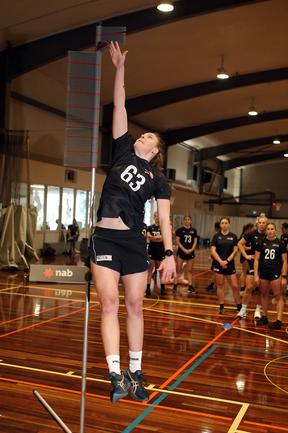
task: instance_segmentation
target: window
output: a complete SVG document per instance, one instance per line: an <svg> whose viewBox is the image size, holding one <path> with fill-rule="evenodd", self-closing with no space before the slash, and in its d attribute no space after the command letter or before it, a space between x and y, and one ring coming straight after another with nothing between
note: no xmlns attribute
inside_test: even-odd
<svg viewBox="0 0 288 433"><path fill-rule="evenodd" d="M76 200L75 213L75 217L80 229L85 227L86 225L87 204L87 192L85 191L77 190L76 193Z"/></svg>
<svg viewBox="0 0 288 433"><path fill-rule="evenodd" d="M43 185L31 185L30 188L30 204L35 207L37 208L37 222L36 229L41 231L43 223L44 219L44 200L45 186Z"/></svg>
<svg viewBox="0 0 288 433"><path fill-rule="evenodd" d="M57 230L57 225L56 220L59 219L59 215L60 193L60 187L48 186L47 189L47 203L46 220L47 224L50 228L52 230Z"/></svg>
<svg viewBox="0 0 288 433"><path fill-rule="evenodd" d="M62 201L62 210L61 221L67 228L73 221L74 201L74 189L68 188L63 188Z"/></svg>

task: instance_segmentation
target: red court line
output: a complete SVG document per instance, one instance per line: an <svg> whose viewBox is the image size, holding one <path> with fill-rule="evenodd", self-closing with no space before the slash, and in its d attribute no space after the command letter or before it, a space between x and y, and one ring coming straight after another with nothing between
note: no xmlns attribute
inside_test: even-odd
<svg viewBox="0 0 288 433"><path fill-rule="evenodd" d="M85 311L85 307L77 310L63 315L57 316L54 318L48 319L32 325L30 325L26 327L20 328L16 330L9 332L5 334L0 335L0 338L3 338L10 335L21 332L28 329L34 328L36 327L53 321L56 320L75 314L82 311ZM95 306L92 306L91 309Z"/></svg>
<svg viewBox="0 0 288 433"><path fill-rule="evenodd" d="M48 309L41 310L39 314L45 313L51 311L67 306L80 302L78 301L69 301L69 302L60 306L48 308ZM0 323L0 326L5 324L12 323L12 322L27 318L35 315L36 314L32 313L30 314L16 318L3 322Z"/></svg>
<svg viewBox="0 0 288 433"><path fill-rule="evenodd" d="M163 389L164 388L170 383L178 376L191 364L198 358L223 335L230 329L224 329L216 336L209 342L199 351L191 358L181 367L175 372L162 384L157 388ZM158 394L159 393L156 391L150 395L148 402ZM231 324L232 327L239 320L240 319L236 318Z"/></svg>
<svg viewBox="0 0 288 433"><path fill-rule="evenodd" d="M288 428L277 426L271 424L267 424L261 423L250 421L242 421L246 424L257 426L268 428L271 428L276 430L288 432Z"/></svg>
<svg viewBox="0 0 288 433"><path fill-rule="evenodd" d="M234 418L217 415L201 413L201 412L194 411L177 408L167 406L157 405L146 403L142 403L135 401L122 399L119 403L126 403L132 404L143 407L144 406L153 407L163 409L168 411L184 413L189 415L193 414L209 418L213 418L228 421L230 421ZM65 388L31 382L0 377L0 381L6 382L14 384L21 384L30 386L34 387L38 387L50 390L54 390L62 392L66 392L71 394L80 395L81 392ZM111 400L108 396L92 393L86 393L86 396L99 398L106 400Z"/></svg>

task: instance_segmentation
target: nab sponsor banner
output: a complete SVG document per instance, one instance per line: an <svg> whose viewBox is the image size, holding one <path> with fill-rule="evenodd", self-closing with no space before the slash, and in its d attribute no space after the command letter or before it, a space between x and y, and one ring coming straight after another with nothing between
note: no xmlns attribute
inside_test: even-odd
<svg viewBox="0 0 288 433"><path fill-rule="evenodd" d="M88 270L85 266L78 266L56 265L44 265L32 264L30 267L29 281L34 282L42 282L61 283L80 284L85 283L85 275Z"/></svg>

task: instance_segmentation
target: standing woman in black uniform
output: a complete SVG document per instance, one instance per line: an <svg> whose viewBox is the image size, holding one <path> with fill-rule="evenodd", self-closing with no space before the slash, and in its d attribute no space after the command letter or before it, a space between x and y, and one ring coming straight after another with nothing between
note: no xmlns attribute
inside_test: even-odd
<svg viewBox="0 0 288 433"><path fill-rule="evenodd" d="M165 256L165 252L162 234L161 233L161 229L159 223L158 213L154 211L154 224L148 227L147 231L148 253L150 259L150 263L148 271L148 275L146 292L146 296L151 296L151 285L152 275L155 270L157 274L162 261ZM165 295L166 293L165 284L161 281L161 288L160 295Z"/></svg>
<svg viewBox="0 0 288 433"><path fill-rule="evenodd" d="M224 279L226 278L232 290L235 303L239 312L242 306L240 302L240 293L236 273L234 259L238 251L237 244L237 236L230 232L230 220L227 216L220 219L220 229L219 233L215 234L211 243L211 255L213 259L212 265L212 269L215 273L216 277L217 294L219 303L219 314L224 314Z"/></svg>
<svg viewBox="0 0 288 433"><path fill-rule="evenodd" d="M284 309L284 300L282 294L282 282L283 278L286 284L287 280L287 254L285 245L276 235L276 228L274 223L268 223L266 230L266 237L257 244L255 253L254 264L254 274L255 282L260 287L262 310L263 308L263 314L257 325L268 325L270 329L281 329L282 323L282 317ZM275 322L268 324L268 319L267 315L269 299L269 289L271 288L276 299L277 320Z"/></svg>
<svg viewBox="0 0 288 433"><path fill-rule="evenodd" d="M147 271L149 264L145 240L142 234L145 201L153 196L156 198L161 229L165 250L165 258L161 265L163 281L171 281L175 273L175 264L172 249L172 239L169 219L170 211L170 190L166 179L156 167L161 158L159 136L155 133L144 133L134 142L127 133L128 123L125 106L124 67L127 52L122 53L117 42L110 44L110 54L115 67L113 124L114 152L112 166L104 184L97 215L97 225L91 241L90 253L93 278L100 302L101 310L101 331L112 388L110 395L111 401L115 402L126 396L130 387L133 398L139 401L148 400L148 393L144 387L141 365L144 326L142 305L147 281ZM118 284L121 275L125 290L125 302L127 313L127 330L130 362L128 370L124 373L120 370L120 332L118 315L119 303Z"/></svg>
<svg viewBox="0 0 288 433"><path fill-rule="evenodd" d="M178 278L182 271L183 263L186 262L186 268L188 276L188 291L191 293L196 294L196 290L192 285L192 278L193 260L195 256L195 251L197 244L197 232L192 226L192 221L190 216L185 216L183 222L183 226L176 230L176 244L178 247L176 258L176 276L174 282L173 293L176 293L177 291Z"/></svg>
<svg viewBox="0 0 288 433"><path fill-rule="evenodd" d="M240 277L239 276L240 288L240 292L244 292L245 290L246 278L248 267L248 260L244 257L242 253L240 255L240 263L242 267L242 271ZM253 231L255 228L253 223L249 223L245 225L244 224L242 231L242 233L239 239L239 241L246 235ZM244 247L247 253L250 249L250 247L247 242Z"/></svg>
<svg viewBox="0 0 288 433"><path fill-rule="evenodd" d="M281 240L284 244L286 248L287 256L288 254L288 223L286 222L285 221L282 225L282 229ZM286 295L288 295L288 288L287 281L285 282L284 280L283 284L284 284L283 288L286 292Z"/></svg>
<svg viewBox="0 0 288 433"><path fill-rule="evenodd" d="M238 243L238 247L242 255L247 259L248 263L248 267L246 275L246 280L245 289L242 300L242 307L238 314L238 317L245 318L247 314L247 307L251 299L253 290L256 286L254 276L254 256L256 247L259 242L264 238L266 234L267 218L264 213L256 218L256 229L248 233L243 235L243 236ZM254 315L254 319L257 320L261 318L261 302L259 294L257 294L257 301L255 310ZM247 251L246 246L250 247Z"/></svg>

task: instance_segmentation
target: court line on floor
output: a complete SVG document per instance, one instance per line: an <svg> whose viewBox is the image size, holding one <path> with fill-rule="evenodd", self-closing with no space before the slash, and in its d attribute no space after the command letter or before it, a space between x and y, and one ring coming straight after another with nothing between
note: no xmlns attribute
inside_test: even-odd
<svg viewBox="0 0 288 433"><path fill-rule="evenodd" d="M269 365L273 363L273 362L277 362L279 360L284 358L288 358L288 355L286 355L274 359L267 363L264 368L264 375L267 380L275 387L281 391L287 394L288 394L288 390L285 390L285 388L281 387L272 381L269 377L267 372L265 371L268 369Z"/></svg>
<svg viewBox="0 0 288 433"><path fill-rule="evenodd" d="M160 303L166 303L173 304L178 305L176 304L183 305L189 307L192 305L197 307L218 308L218 304L212 304L200 303L188 301L179 301L172 299L163 299L156 295L155 302ZM1 293L16 296L23 296L35 298L39 298L59 300L64 300L63 297L43 296L39 295L35 295L23 293L14 293L10 294L9 292L10 288L5 288L7 289L2 289ZM29 288L36 288L42 290L61 290L61 289L53 288L49 287L35 286L26 285L24 286L17 286L11 289L28 287ZM70 301L79 302L85 303L85 299L81 299L69 298ZM79 291L72 290L72 293L86 294L85 290ZM236 307L227 305L225 308L227 310L234 310ZM144 301L148 302L154 300L154 298L144 298ZM90 303L93 304L99 303L98 299L94 301L91 298ZM92 293L90 297L97 297L97 293ZM268 313L276 313L276 310L269 310ZM288 312L283 311L283 315L288 315ZM125 299L124 295L119 295L119 297ZM248 309L248 311L253 311L253 309ZM62 289L65 290L69 289ZM146 307L143 308L146 309Z"/></svg>
<svg viewBox="0 0 288 433"><path fill-rule="evenodd" d="M268 428L276 430L288 432L288 428L277 426L269 424L260 423L251 421L243 421L244 424L252 425L255 426Z"/></svg>
<svg viewBox="0 0 288 433"><path fill-rule="evenodd" d="M140 403L132 400L126 400L124 399L119 402L121 404L130 404L140 406L156 407L163 410L172 411L189 414L195 414L199 416L214 418L217 418L221 416L210 414L204 414L200 412L195 411L191 411L183 409L166 406L160 406L162 405L155 406L155 404L144 403ZM70 393L80 396L81 392L79 391L42 384L20 380L6 378L0 377L0 381L14 384L18 385L20 384L35 387L39 387L44 389ZM250 421L242 421L245 423L264 427L287 432L288 430L287 428L273 425L269 424L262 424ZM90 397L94 397L106 400L110 400L108 396L92 393L85 394ZM221 417L221 419L229 420L234 419L231 417ZM165 393L172 393L167 390L163 390L159 391ZM239 402L234 401L230 401L234 404L236 404ZM177 394L174 391L173 394ZM240 401L239 404L243 404ZM238 433L242 431L238 431ZM187 395L190 396L190 394Z"/></svg>
<svg viewBox="0 0 288 433"><path fill-rule="evenodd" d="M29 325L25 327L20 328L16 330L0 335L0 338L2 338L30 329L40 326L44 324L49 323L53 321L79 313L85 311L85 308L81 308L72 312L61 315L55 317L50 319L44 320L35 324ZM89 308L93 308L93 305L92 307Z"/></svg>
<svg viewBox="0 0 288 433"><path fill-rule="evenodd" d="M121 432L124 433L129 433L144 420L144 418L152 412L156 408L157 408L162 401L170 395L165 391L162 395L158 396L158 398L154 401L153 406L148 407ZM175 388L194 370L212 353L216 350L217 346L218 345L214 345L208 349L206 353L202 355L200 359L199 359L187 370L169 387L169 390L173 390ZM174 378L174 375L170 376ZM152 393L152 395L156 393ZM150 401L150 397L148 401Z"/></svg>
<svg viewBox="0 0 288 433"><path fill-rule="evenodd" d="M240 405L247 404L240 401L230 400L214 397L195 394L187 393L179 391L159 389L156 385L151 384L148 388L150 390L156 391L160 393L165 393L177 396L182 396L190 398L194 398L202 400L207 400L215 402L227 403L231 404ZM78 379L82 379L82 375L77 375L71 372L67 373L57 372L57 371L41 369L33 367L29 367L20 365L5 363L2 361L0 361L0 367L3 366L10 367L15 369L26 370L32 372L42 373L61 376L71 378ZM88 376L86 381L105 383L110 384L110 380L104 379L93 378Z"/></svg>
<svg viewBox="0 0 288 433"><path fill-rule="evenodd" d="M162 384L161 384L159 388L162 389L165 387L172 381L200 356L207 350L220 338L230 329L227 328L225 329L224 329L217 335L211 340L201 349L192 357L175 372ZM157 395L157 393L151 393L153 394L149 396L149 401ZM236 319L232 322L231 326L233 327L234 323L235 323L239 320L237 319Z"/></svg>
<svg viewBox="0 0 288 433"><path fill-rule="evenodd" d="M283 340L279 338L271 336L271 335L266 334L254 331L248 329L235 326L234 325L234 329L244 331L242 332L250 333L252 334L261 336L275 341L281 342L287 344L288 344L288 342L287 340Z"/></svg>
<svg viewBox="0 0 288 433"><path fill-rule="evenodd" d="M244 403L238 413L229 429L227 433L236 433L237 430L248 409L249 408L249 404L248 403Z"/></svg>
<svg viewBox="0 0 288 433"><path fill-rule="evenodd" d="M175 313L168 311L163 310L159 309L149 309L149 311L152 311L162 313L166 315L176 316L183 317L188 319L192 319L198 321L209 323L211 323L223 326L225 324L221 322L217 322L212 320L199 318L194 316L191 316L180 313ZM288 344L288 341L269 335L254 331L244 328L236 326L233 326L233 329L239 330L245 332L250 333L264 337L272 340L281 342L287 344ZM240 320L235 318L236 322Z"/></svg>
<svg viewBox="0 0 288 433"><path fill-rule="evenodd" d="M155 406L155 404L143 403L131 400L122 399L118 404L129 404L138 406L142 407L142 408L146 406L160 409L165 410L171 412L177 412L190 415L192 414L194 415L224 420L231 421L233 417L227 417L218 415L210 414L206 414L201 412L172 407L159 405ZM33 388L37 387L49 390L64 392L80 396L82 392L78 391L64 388L48 385L31 382L0 377L0 381L14 384L18 385L21 384L25 386L32 386ZM109 400L109 404L111 399L107 396L88 392L86 394L87 397L99 398L105 400Z"/></svg>
<svg viewBox="0 0 288 433"><path fill-rule="evenodd" d="M187 319L199 321L206 323L214 324L222 326L223 324L223 322L219 322L208 319L204 319L193 316L188 315L181 313L179 313L168 311L163 310L159 308L160 309L155 309L149 308L149 312L150 311L158 313L162 313L165 315L173 316L177 317L181 317L185 319Z"/></svg>
<svg viewBox="0 0 288 433"><path fill-rule="evenodd" d="M40 314L45 313L51 311L68 306L74 303L70 301L60 306L48 308L43 310L39 311L39 315L37 312L37 318ZM35 313L30 313L30 314L23 316L18 317L7 321L1 322L0 321L0 326L10 323L27 318L33 316L35 316Z"/></svg>

